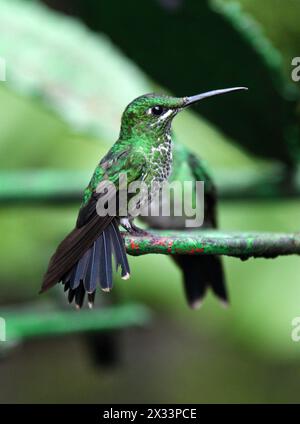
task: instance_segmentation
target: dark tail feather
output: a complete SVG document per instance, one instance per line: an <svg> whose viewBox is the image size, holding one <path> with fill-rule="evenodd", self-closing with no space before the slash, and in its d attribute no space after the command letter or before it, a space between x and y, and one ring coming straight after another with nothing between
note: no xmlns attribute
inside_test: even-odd
<svg viewBox="0 0 300 424"><path fill-rule="evenodd" d="M73 269L77 271L74 272L74 279L71 280L71 277L70 280L70 287L73 289L77 288L82 280L86 272L87 267L90 255L88 250L78 262L77 265L78 266Z"/></svg>
<svg viewBox="0 0 300 424"><path fill-rule="evenodd" d="M92 245L73 266L61 279L64 286L65 291L68 291L68 299L70 303L75 299L76 306L81 308L86 292L88 295L88 301L89 307L93 306L97 285L99 285L103 291L110 291L112 287L112 256L114 256L117 269L120 265L122 278L126 279L129 278L130 272L129 266L126 254L124 242L120 233L117 222L114 220L102 232Z"/></svg>
<svg viewBox="0 0 300 424"><path fill-rule="evenodd" d="M97 282L99 284L100 279L99 276L99 263L100 259L96 259L100 257L100 236L94 243L93 245L88 252L89 259L88 260L88 264L85 275L83 275L81 279L83 280L85 290L89 293L91 293L95 291L97 286Z"/></svg>
<svg viewBox="0 0 300 424"><path fill-rule="evenodd" d="M175 261L180 267L182 270L184 278L184 285L186 296L188 303L192 308L199 308L205 295L207 288L210 286L216 296L220 299L222 303L227 304L228 302L228 297L226 289L225 282L221 260L218 256L206 255L196 255L192 256L188 255L177 255L173 257Z"/></svg>
<svg viewBox="0 0 300 424"><path fill-rule="evenodd" d="M80 282L80 283L76 290L75 291L75 301L76 307L80 308L82 307L85 295L85 290L84 286L82 282Z"/></svg>

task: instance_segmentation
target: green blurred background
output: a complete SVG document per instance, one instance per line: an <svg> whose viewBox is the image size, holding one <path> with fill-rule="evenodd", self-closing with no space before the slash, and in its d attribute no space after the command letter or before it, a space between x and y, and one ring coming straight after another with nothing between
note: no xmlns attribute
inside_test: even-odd
<svg viewBox="0 0 300 424"><path fill-rule="evenodd" d="M188 96L205 90L243 84L249 87L249 95L216 100L179 116L173 124L177 139L207 161L220 189L219 221L221 230L298 232L300 217L300 203L298 198L299 126L299 84L291 80L291 59L300 55L300 1L296 0L220 0L208 1L186 0L110 1L48 0L44 2L19 0L0 0L0 57L5 58L7 81L0 83L0 297L0 316L8 311L22 322L24 311L36 311L38 317L53 310L69 311L60 286L39 298L38 292L49 257L62 237L72 228L80 201L79 194L86 184L97 162L117 137L122 110L135 96L154 90ZM111 348L107 355L117 358L108 365L96 363L89 333L50 334L13 341L7 346L1 341L0 402L298 402L300 382L300 344L291 340L292 319L300 314L300 260L296 257L281 257L274 260L252 259L246 262L224 257L225 268L232 304L225 311L209 293L200 311L189 311L184 298L180 272L167 256L148 255L130 259L132 278L125 282L117 279L112 297L100 301L100 308L138 303L152 310L152 319L148 324L99 333L102 354L107 343ZM247 182L242 193L238 193L239 182Z"/></svg>

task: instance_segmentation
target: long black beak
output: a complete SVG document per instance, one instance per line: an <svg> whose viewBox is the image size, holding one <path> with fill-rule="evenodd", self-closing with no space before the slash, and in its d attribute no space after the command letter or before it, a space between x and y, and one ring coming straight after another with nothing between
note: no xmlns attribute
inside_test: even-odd
<svg viewBox="0 0 300 424"><path fill-rule="evenodd" d="M197 102L208 97L224 94L235 91L248 90L248 88L246 87L232 87L234 88L222 89L209 91L204 93L200 94L194 96L186 97L187 101L186 100L185 106L188 106Z"/></svg>

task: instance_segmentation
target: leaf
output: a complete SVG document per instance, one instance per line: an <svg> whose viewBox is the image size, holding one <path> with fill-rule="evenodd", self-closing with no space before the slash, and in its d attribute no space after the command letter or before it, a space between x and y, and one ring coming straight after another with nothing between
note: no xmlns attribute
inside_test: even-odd
<svg viewBox="0 0 300 424"><path fill-rule="evenodd" d="M204 102L198 108L199 113L221 128L228 136L254 154L288 163L297 160L299 153L299 141L294 114L296 101L299 97L298 90L283 78L281 54L272 45L254 19L242 12L238 6L224 5L220 2L189 0L177 2L173 8L167 7L163 1L153 1L145 2L142 8L139 1L121 2L114 0L107 2L97 2L89 1L82 3L76 0L78 11L93 28L107 33L122 49L156 81L178 95L189 95L215 88L244 85L249 86L249 92L232 96L228 108L228 97Z"/></svg>
<svg viewBox="0 0 300 424"><path fill-rule="evenodd" d="M50 106L55 108L75 129L89 131L106 139L116 139L121 113L129 101L149 90L149 84L145 76L113 46L107 37L93 34L83 25L75 20L61 16L34 2L24 2L17 0L8 1L2 0L0 6L0 51L7 64L7 84L24 95L42 97Z"/></svg>

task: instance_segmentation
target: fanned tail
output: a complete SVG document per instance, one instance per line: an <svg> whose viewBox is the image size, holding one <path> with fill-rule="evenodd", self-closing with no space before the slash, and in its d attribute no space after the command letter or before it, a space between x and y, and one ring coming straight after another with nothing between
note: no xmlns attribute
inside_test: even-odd
<svg viewBox="0 0 300 424"><path fill-rule="evenodd" d="M208 255L194 255L196 256L188 255L178 255L174 257L175 262L179 265L183 272L185 293L188 303L192 308L199 308L206 293L207 288L210 287L214 293L224 305L228 305L228 296L226 288L224 275L221 260L218 256Z"/></svg>
<svg viewBox="0 0 300 424"><path fill-rule="evenodd" d="M100 286L103 291L111 291L113 284L112 257L114 257L117 271L120 266L122 279L128 279L130 274L129 266L126 253L125 246L116 219L113 219L101 233L87 250L72 266L68 271L57 277L57 282L61 281L64 285L64 290L68 292L68 299L71 304L75 300L76 307L81 308L83 304L86 292L87 294L89 307L93 306L97 286ZM49 267L62 259L59 254L57 259L55 254L50 263ZM44 280L47 282L48 269ZM42 291L45 291L45 285L43 285Z"/></svg>

